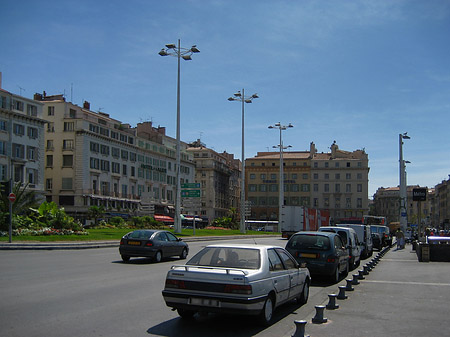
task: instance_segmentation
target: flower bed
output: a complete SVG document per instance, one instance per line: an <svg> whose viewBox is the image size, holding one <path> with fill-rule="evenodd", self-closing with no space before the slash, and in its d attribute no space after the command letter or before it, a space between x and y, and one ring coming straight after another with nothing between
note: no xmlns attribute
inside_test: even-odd
<svg viewBox="0 0 450 337"><path fill-rule="evenodd" d="M21 236L28 235L32 236L55 235L89 235L89 234L86 230L76 231L68 229L61 229L47 228L33 229L21 228L19 229L15 229L12 231L12 235L15 236ZM10 234L7 232L0 232L0 236L7 236Z"/></svg>

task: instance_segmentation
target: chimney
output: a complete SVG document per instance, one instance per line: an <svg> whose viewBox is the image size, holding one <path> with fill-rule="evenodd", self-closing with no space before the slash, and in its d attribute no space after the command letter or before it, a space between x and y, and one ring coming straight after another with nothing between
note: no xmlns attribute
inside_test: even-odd
<svg viewBox="0 0 450 337"><path fill-rule="evenodd" d="M84 109L90 110L90 103L88 101L84 101L83 106Z"/></svg>

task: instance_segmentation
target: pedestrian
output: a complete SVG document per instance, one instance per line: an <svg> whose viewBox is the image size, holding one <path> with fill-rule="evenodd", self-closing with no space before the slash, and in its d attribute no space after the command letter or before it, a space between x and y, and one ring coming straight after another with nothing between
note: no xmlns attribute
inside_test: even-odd
<svg viewBox="0 0 450 337"><path fill-rule="evenodd" d="M400 230L402 229L398 228L396 233L397 243L397 250L402 249L404 248L405 244L405 240L404 233Z"/></svg>

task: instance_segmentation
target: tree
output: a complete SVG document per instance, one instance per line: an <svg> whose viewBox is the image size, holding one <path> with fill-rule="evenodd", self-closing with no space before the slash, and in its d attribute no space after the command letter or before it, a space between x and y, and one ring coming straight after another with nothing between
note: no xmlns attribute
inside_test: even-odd
<svg viewBox="0 0 450 337"><path fill-rule="evenodd" d="M24 184L20 182L18 182L13 185L12 192L16 195L16 199L12 206L13 214L20 215L28 214L31 207L32 208L36 208L40 202L37 199L35 191L28 189L28 183ZM9 206L10 202L7 195L2 195L0 199L0 213L9 213Z"/></svg>
<svg viewBox="0 0 450 337"><path fill-rule="evenodd" d="M98 224L98 219L102 217L103 216L105 211L103 206L99 206L93 205L89 207L88 211L88 215L90 219L94 219L94 223L96 227Z"/></svg>

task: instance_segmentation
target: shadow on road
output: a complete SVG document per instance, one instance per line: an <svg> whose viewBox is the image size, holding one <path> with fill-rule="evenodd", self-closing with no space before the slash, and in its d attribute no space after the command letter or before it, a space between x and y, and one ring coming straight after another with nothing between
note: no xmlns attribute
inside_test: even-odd
<svg viewBox="0 0 450 337"><path fill-rule="evenodd" d="M213 335L216 337L225 336L242 337L255 336L266 328L260 325L255 316L215 314L197 314L191 319L184 319L180 317L166 321L148 329L147 333L151 335L162 336L205 337L209 337ZM300 306L294 301L281 305L274 313L274 319L273 324L275 324L289 315L294 313Z"/></svg>

